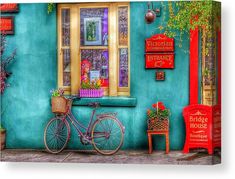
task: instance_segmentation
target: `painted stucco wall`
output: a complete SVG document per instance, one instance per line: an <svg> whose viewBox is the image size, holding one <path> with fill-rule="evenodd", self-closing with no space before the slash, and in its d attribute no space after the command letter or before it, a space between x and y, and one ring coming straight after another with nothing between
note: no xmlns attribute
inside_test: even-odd
<svg viewBox="0 0 235 179"><path fill-rule="evenodd" d="M43 129L51 116L49 100L50 98L49 90L57 86L57 70L56 41L57 37L56 26L56 13L47 14L47 4L20 4L20 12L15 15L15 35L7 37L9 47L7 51L9 51L15 47L17 48L17 56L15 61L9 68L13 73L8 82L12 85L6 91L2 98L3 107L5 111L3 115L3 125L7 130L7 148L44 148L43 139ZM146 131L147 127L146 118L146 109L151 107L152 104L158 101L162 101L171 110L170 125L170 148L177 150L182 149L185 137L185 128L182 115L182 108L188 104L189 86L189 56L187 51L189 47L188 41L184 39L182 48L178 48L179 42L177 38L175 42L175 68L172 70L163 70L166 74L166 81L155 81L155 74L156 70L144 69L144 40L155 33L162 33L157 28L160 24L164 25L167 17L167 9L162 7L162 16L158 18L153 24L147 25L144 21L144 15L147 9L147 2L141 3L131 2L131 70L131 96L137 98L137 107L104 107L98 110L97 113L110 111L118 113L118 117L122 122L126 128L124 143L123 149L147 149L147 138ZM89 107L75 106L72 110L80 120L86 125L91 111ZM81 145L76 134L73 129L72 137L68 147L75 149L89 149L89 147ZM165 145L165 137L154 137L155 148L164 149ZM161 2L155 2L155 5L161 5Z"/></svg>
<svg viewBox="0 0 235 179"><path fill-rule="evenodd" d="M7 82L11 85L4 93L2 101L3 105L2 109L4 110L2 125L7 129L7 148L43 148L43 129L47 121L47 118L52 116L50 112L50 105L48 100L50 96L49 90L57 85L57 72L56 33L56 13L49 15L47 13L47 4L19 4L19 13L14 13L15 19L15 35L7 36L7 49L6 54L10 53L12 49L17 48L17 56L13 63L9 66L9 70L13 73Z"/></svg>

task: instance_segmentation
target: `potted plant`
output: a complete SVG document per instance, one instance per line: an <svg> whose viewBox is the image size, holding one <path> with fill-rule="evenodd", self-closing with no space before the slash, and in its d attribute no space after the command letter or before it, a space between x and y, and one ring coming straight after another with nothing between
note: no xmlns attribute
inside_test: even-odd
<svg viewBox="0 0 235 179"><path fill-rule="evenodd" d="M61 88L57 89L53 89L49 92L51 92L51 100L52 112L55 113L66 113L67 111L67 101L65 97L64 96L64 90Z"/></svg>
<svg viewBox="0 0 235 179"><path fill-rule="evenodd" d="M5 147L6 131L3 127L2 129L2 126L0 126L0 130L1 134L0 133L1 141L1 149L2 151Z"/></svg>
<svg viewBox="0 0 235 179"><path fill-rule="evenodd" d="M83 81L81 85L80 93L80 97L89 97L87 98L96 97L102 97L104 94L104 92L102 88L101 87L101 80L99 79L95 79L97 80L94 80L90 82L87 80L88 81Z"/></svg>
<svg viewBox="0 0 235 179"><path fill-rule="evenodd" d="M169 109L166 109L166 108L162 102L158 102L152 105L153 109L149 109L147 110L148 124L148 129L151 130L168 130L169 126L169 119L170 113Z"/></svg>
<svg viewBox="0 0 235 179"><path fill-rule="evenodd" d="M12 73L7 71L7 67L14 58L15 58L16 54L16 50L13 51L10 56L5 56L3 55L5 50L6 44L6 34L2 33L4 34L1 34L0 49L0 56L1 60L0 67L0 86L1 94L2 96L6 88L10 86L7 82L6 82L8 78L9 78ZM1 115L0 122L0 128L1 150L3 150L5 148L6 132L2 125L2 116L4 111L2 110ZM1 110L2 108L2 106L1 105ZM1 104L2 105L2 102Z"/></svg>

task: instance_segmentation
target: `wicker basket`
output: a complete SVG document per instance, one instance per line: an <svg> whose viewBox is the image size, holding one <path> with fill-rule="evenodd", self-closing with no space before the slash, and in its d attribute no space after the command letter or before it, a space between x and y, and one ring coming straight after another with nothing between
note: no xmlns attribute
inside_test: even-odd
<svg viewBox="0 0 235 179"><path fill-rule="evenodd" d="M148 130L164 131L169 130L169 119L167 118L163 119L155 118L150 118L152 119L148 119Z"/></svg>
<svg viewBox="0 0 235 179"><path fill-rule="evenodd" d="M52 112L55 113L66 113L68 108L67 103L67 102L66 98L62 97L53 97L51 98Z"/></svg>

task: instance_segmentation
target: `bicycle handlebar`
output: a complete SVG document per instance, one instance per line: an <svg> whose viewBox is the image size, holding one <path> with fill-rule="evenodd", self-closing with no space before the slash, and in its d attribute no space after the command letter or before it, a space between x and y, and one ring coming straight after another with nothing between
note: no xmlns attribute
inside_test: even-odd
<svg viewBox="0 0 235 179"><path fill-rule="evenodd" d="M97 108L101 106L101 104L97 102L92 102L87 105L91 107ZM67 99L72 101L76 99L79 100L81 99L79 96L73 95L67 98Z"/></svg>
<svg viewBox="0 0 235 179"><path fill-rule="evenodd" d="M77 100L82 99L78 96L74 95L69 97L66 99L72 100L79 99Z"/></svg>
<svg viewBox="0 0 235 179"><path fill-rule="evenodd" d="M88 106L92 107L97 108L100 106L100 103L96 102L91 102L93 103L89 103Z"/></svg>

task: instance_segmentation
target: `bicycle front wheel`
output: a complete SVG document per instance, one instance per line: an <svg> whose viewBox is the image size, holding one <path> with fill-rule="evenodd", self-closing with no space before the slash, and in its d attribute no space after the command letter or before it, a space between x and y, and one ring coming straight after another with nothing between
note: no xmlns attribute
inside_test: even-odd
<svg viewBox="0 0 235 179"><path fill-rule="evenodd" d="M92 142L95 149L98 153L105 155L111 155L116 153L121 147L123 143L124 136L124 132L123 127L119 121L115 118L110 116L98 120L95 122L92 128L91 136L92 138Z"/></svg>
<svg viewBox="0 0 235 179"><path fill-rule="evenodd" d="M67 121L59 117L55 117L57 118L52 118L47 125L44 132L44 143L47 150L47 151L51 153L56 154L62 151L66 146L68 142L70 133L70 127Z"/></svg>

